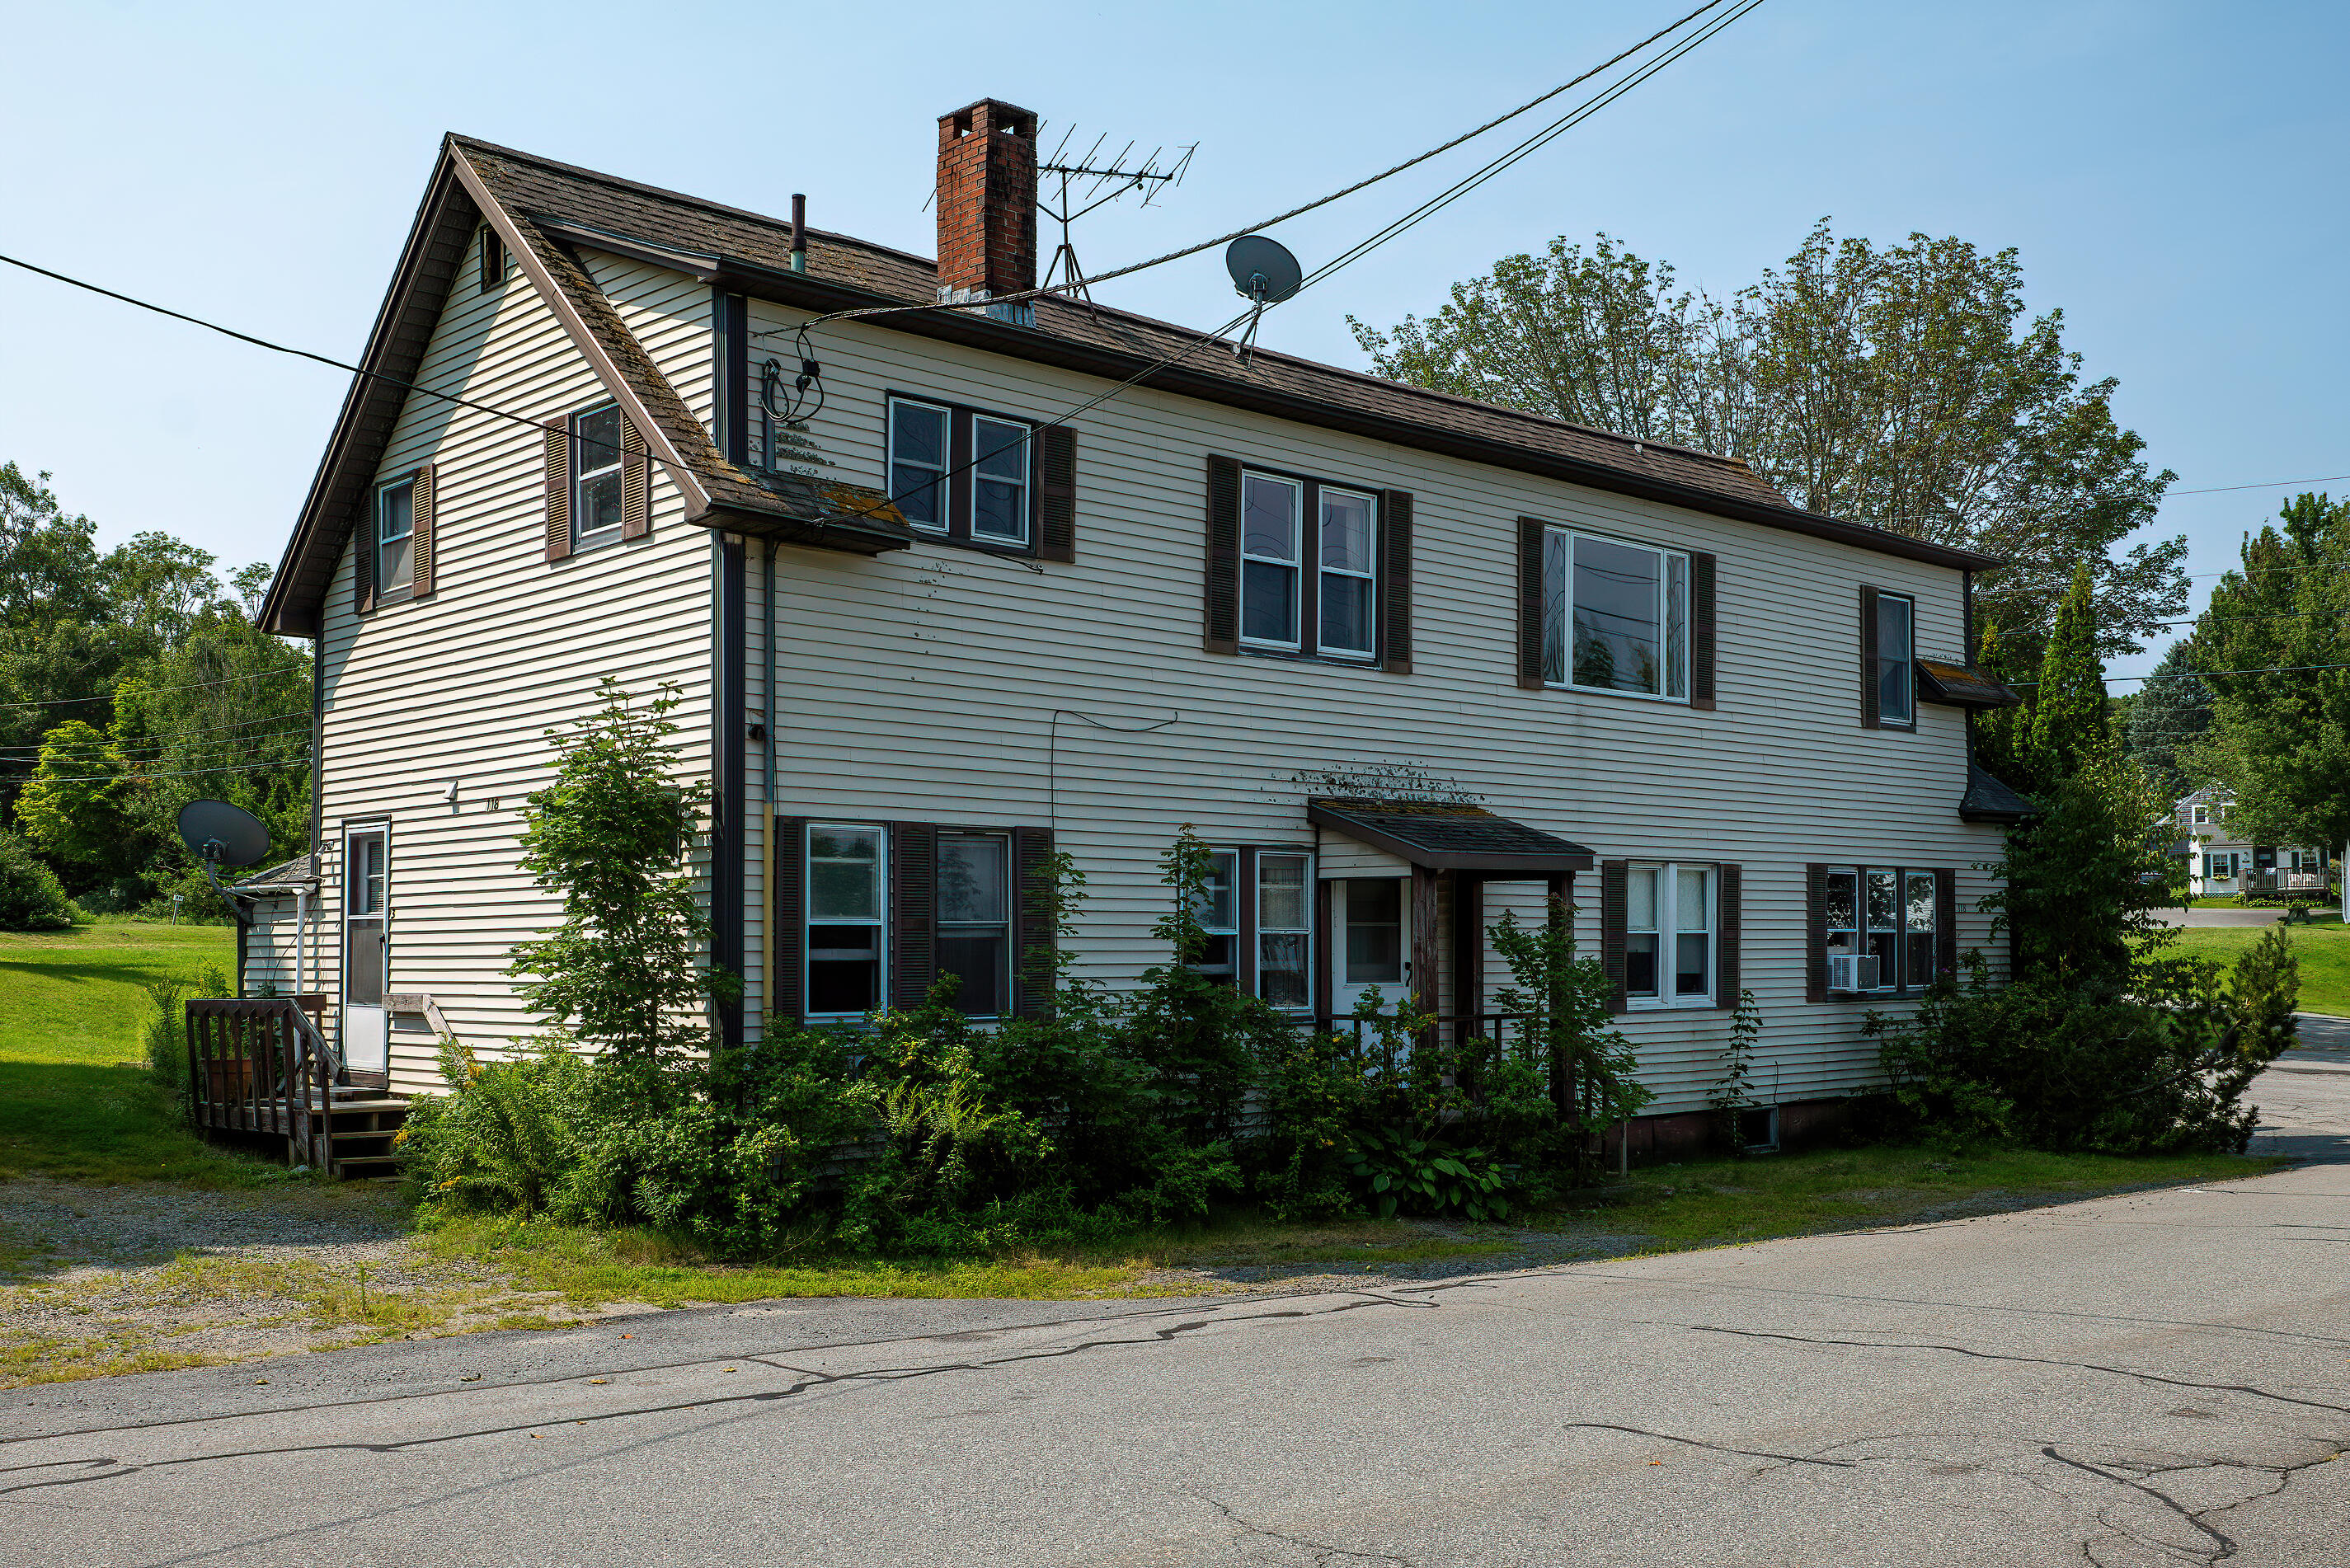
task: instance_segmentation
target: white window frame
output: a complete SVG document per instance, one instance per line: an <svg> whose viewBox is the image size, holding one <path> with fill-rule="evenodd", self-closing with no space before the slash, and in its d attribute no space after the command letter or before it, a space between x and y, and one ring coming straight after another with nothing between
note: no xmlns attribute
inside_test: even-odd
<svg viewBox="0 0 2350 1568"><path fill-rule="evenodd" d="M971 418L972 510L970 535L974 543L1024 549L1032 538L1031 520L1034 510L1033 453L1035 429L1032 423L974 411ZM1015 510L1019 532L1014 535L981 531L978 487L983 483L1016 483L1019 502ZM1016 483L988 475L979 467L983 459L983 428L993 425L1003 431L1017 431L1019 440L1011 446L992 449L995 456L1007 450L1017 450L1020 464L1020 476Z"/></svg>
<svg viewBox="0 0 2350 1568"><path fill-rule="evenodd" d="M889 1006L890 946L889 938L890 836L887 825L876 822L828 821L807 823L800 849L803 896L800 914L801 996L809 1002L805 1016L811 1021L839 1021L861 1019ZM876 1006L867 1012L819 1012L813 1010L813 944L807 934L817 925L868 927L876 929ZM877 914L871 918L818 918L815 912L814 839L819 829L875 834L878 850L875 865Z"/></svg>
<svg viewBox="0 0 2350 1568"><path fill-rule="evenodd" d="M1315 650L1329 658L1365 661L1377 659L1380 646L1379 560L1382 520L1379 496L1368 492L1347 486L1316 485L1316 524L1314 535L1314 569L1316 575ZM1323 558L1328 499L1335 494L1364 503L1369 520L1367 568L1361 571L1327 566ZM1324 643L1321 633L1326 602L1325 585L1333 577L1369 584L1369 612L1366 618L1367 646L1358 649Z"/></svg>
<svg viewBox="0 0 2350 1568"><path fill-rule="evenodd" d="M570 452L569 504L573 548L576 553L619 540L625 525L624 514L604 528L590 531L580 524L585 513L582 501L588 483L608 474L622 475L625 459L625 428L608 455L608 461L590 469L585 462L590 442L583 433L585 421L608 411L618 412L617 403L608 402L573 412L569 427ZM625 426L625 415L620 415L620 423ZM622 484L624 496L626 487L624 475Z"/></svg>
<svg viewBox="0 0 2350 1568"><path fill-rule="evenodd" d="M1877 667L1869 675L1877 684L1878 723L1885 728L1915 729L1918 702L1915 666L1917 644L1917 601L1915 596L1878 590L1874 609L1878 622L1872 629L1877 646ZM1883 633L1885 605L1897 602L1906 607L1908 622L1908 650L1898 659L1885 651ZM1884 676L1888 665L1901 670L1903 691L1907 700L1906 709L1897 716L1884 703Z"/></svg>
<svg viewBox="0 0 2350 1568"><path fill-rule="evenodd" d="M935 472L933 483L938 499L936 523L920 523L909 518L909 525L924 534L945 535L952 530L952 488L949 479L952 467L954 414L951 406L893 395L889 400L884 457L884 493L894 498L902 493L897 479L899 466ZM937 416L944 426L939 446L942 461L938 464L907 462L897 457L896 438L900 408L915 408Z"/></svg>
<svg viewBox="0 0 2350 1568"><path fill-rule="evenodd" d="M1315 1006L1315 905L1317 894L1315 857L1310 849L1269 846L1257 849L1249 859L1252 882L1247 938L1251 944L1253 993L1272 1006L1291 1013L1310 1013ZM1267 937L1299 938L1302 943L1302 958L1297 971L1305 988L1305 997L1295 1003L1277 1003L1264 994L1264 943ZM1295 860L1300 866L1300 925L1268 927L1263 917L1264 870L1267 860Z"/></svg>
<svg viewBox="0 0 2350 1568"><path fill-rule="evenodd" d="M2210 822L2210 808L2207 803L2197 802L2192 806L2192 825L2197 826L2207 826Z"/></svg>
<svg viewBox="0 0 2350 1568"><path fill-rule="evenodd" d="M1305 482L1295 477L1243 468L1241 483L1239 614L1240 639L1242 646L1290 652L1305 650L1302 586L1306 569ZM1292 495L1292 556L1287 560L1250 553L1248 534L1249 488L1253 482L1285 487ZM1252 637L1247 632L1249 602L1248 566L1252 563L1284 569L1289 574L1289 616L1294 634L1286 641Z"/></svg>
<svg viewBox="0 0 2350 1568"><path fill-rule="evenodd" d="M412 586L414 575L414 526L415 475L411 474L378 486L375 494L374 560L373 569L376 596L380 600ZM394 537L383 534L387 502L395 492L405 490L409 493L408 522L405 530ZM403 567L395 577L385 573L385 552L388 545L404 543Z"/></svg>
<svg viewBox="0 0 2350 1568"><path fill-rule="evenodd" d="M1662 1010L1715 1007L1720 945L1720 879L1718 864L1711 862L1638 861L1628 865L1627 877L1656 873L1655 927L1635 931L1630 925L1628 890L1626 925L1627 952L1631 935L1653 934L1656 938L1656 994L1627 993L1626 1003L1628 1010ZM1675 989L1678 971L1678 937L1698 931L1684 931L1679 924L1679 872L1701 872L1704 878L1705 925L1700 929L1707 939L1707 957L1702 990L1683 995Z"/></svg>
<svg viewBox="0 0 2350 1568"><path fill-rule="evenodd" d="M1690 568L1689 553L1624 537L1553 524L1545 526L1542 612L1544 682L1548 688L1686 707L1690 703ZM1575 681L1573 629L1575 543L1581 539L1653 554L1659 557L1657 611L1662 691L1653 693L1607 686L1586 685ZM1551 573L1553 537L1564 542L1564 568L1554 606ZM1552 680L1548 674L1550 639L1555 627L1559 641L1561 679ZM1676 651L1672 639L1676 561L1679 565L1680 645ZM1673 695L1677 677L1680 692Z"/></svg>
<svg viewBox="0 0 2350 1568"><path fill-rule="evenodd" d="M1237 987L1239 975L1243 918L1241 876L1243 856L1238 847L1213 847L1208 851L1211 862L1220 869L1230 896L1231 922L1221 924L1210 923L1210 909L1200 910L1201 929L1205 936L1230 938L1232 960L1229 965L1199 964L1197 972L1228 980Z"/></svg>
<svg viewBox="0 0 2350 1568"><path fill-rule="evenodd" d="M1410 987L1412 901L1409 877L1340 874L1324 879L1330 891L1330 930L1333 940L1328 960L1335 1012L1350 1012L1357 999L1370 990L1378 990L1386 1002L1399 1002L1408 996ZM1399 948L1396 980L1355 981L1347 972L1353 962L1353 906L1356 888L1372 883L1388 884L1397 889Z"/></svg>

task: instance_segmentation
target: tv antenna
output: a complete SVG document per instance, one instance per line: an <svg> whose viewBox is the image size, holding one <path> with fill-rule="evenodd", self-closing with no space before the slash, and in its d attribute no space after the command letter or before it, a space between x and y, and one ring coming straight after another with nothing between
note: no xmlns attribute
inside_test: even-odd
<svg viewBox="0 0 2350 1568"><path fill-rule="evenodd" d="M1097 209L1130 193L1140 192L1145 208L1160 192L1180 182L1196 151L1197 142L1182 148L1170 164L1161 167L1169 150L1158 147L1138 163L1129 163L1135 144L1131 140L1115 157L1101 158L1107 133L1103 133L1083 155L1071 160L1065 156L1076 128L1068 128L1050 156L1037 166L1039 174L1057 179L1057 198L1047 200L1040 179L1038 210L1059 224L1060 237L1040 286L1053 288L1057 275L1063 292L1092 301L1070 237L1071 224Z"/></svg>
<svg viewBox="0 0 2350 1568"><path fill-rule="evenodd" d="M1249 234L1232 241L1226 250L1226 265L1237 291L1251 301L1253 307L1244 334L1234 346L1234 353L1246 364L1265 306L1287 300L1297 293L1303 285L1303 270L1293 254L1283 244L1263 234Z"/></svg>

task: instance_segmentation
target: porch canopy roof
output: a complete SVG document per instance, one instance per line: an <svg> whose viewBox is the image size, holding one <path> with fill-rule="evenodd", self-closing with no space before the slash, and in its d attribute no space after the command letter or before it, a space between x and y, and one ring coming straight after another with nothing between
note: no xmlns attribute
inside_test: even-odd
<svg viewBox="0 0 2350 1568"><path fill-rule="evenodd" d="M1315 824L1426 868L1544 877L1591 869L1595 862L1590 849L1471 805L1315 796L1307 800L1307 818Z"/></svg>

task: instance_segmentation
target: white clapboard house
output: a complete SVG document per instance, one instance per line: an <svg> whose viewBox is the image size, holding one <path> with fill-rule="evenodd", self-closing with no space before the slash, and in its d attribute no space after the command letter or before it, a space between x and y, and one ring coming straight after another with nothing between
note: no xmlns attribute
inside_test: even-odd
<svg viewBox="0 0 2350 1568"><path fill-rule="evenodd" d="M724 1033L753 1042L779 1020L854 1020L955 973L972 1012L1022 1013L1041 1002L1020 955L1050 940L1113 986L1159 961L1159 857L1185 824L1219 849L1212 963L1236 984L1305 1015L1409 990L1448 1016L1488 1011L1505 979L1482 932L1505 909L1539 920L1548 889L1569 891L1658 1099L1635 1153L1690 1135L1744 989L1761 1006L1758 1087L1794 1133L1877 1075L1861 1025L1988 940L1981 873L2025 803L1970 763L1968 709L2013 701L1970 668L1970 576L1985 557L1796 509L1740 462L1410 388L1261 348L1245 358L1187 328L1060 296L1005 301L1036 282L1035 117L988 99L937 121L938 261L453 136L447 140L264 612L268 627L317 647L316 856L251 940L249 975L310 995L356 1080L405 1093L432 1089L437 1032L488 1053L525 1048L544 1026L519 1002L506 957L555 908L517 867L522 798L545 780L550 730L591 711L598 680L683 693L678 774L714 782L706 857L716 961L744 979ZM1066 930L1036 930L1022 886L1056 849L1087 876L1091 900Z"/></svg>

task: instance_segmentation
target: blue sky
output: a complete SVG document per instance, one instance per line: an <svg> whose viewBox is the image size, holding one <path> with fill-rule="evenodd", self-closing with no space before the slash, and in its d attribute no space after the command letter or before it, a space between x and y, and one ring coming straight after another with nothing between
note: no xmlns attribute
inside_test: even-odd
<svg viewBox="0 0 2350 1568"><path fill-rule="evenodd" d="M1389 163L1567 77L1689 7L1683 0L1566 4L980 7L410 4L399 8L5 3L11 89L0 103L0 251L342 358L359 350L444 130L452 130L765 212L807 192L813 223L929 254L934 117L985 95L1120 142L1201 144L1187 183L1149 211L1107 210L1079 237L1093 270L1233 227ZM1348 365L1362 364L1344 317L1386 324L1503 254L1602 229L1719 293L1787 254L1815 219L1884 241L1918 230L2020 249L2034 309L2061 306L2089 375L2119 377L2118 412L2186 488L2350 472L2350 308L2340 158L2350 134L2341 90L2350 6L2054 0L1941 5L1774 1L1508 175L1266 320L1266 342ZM0 456L54 471L60 495L113 537L167 528L236 564L276 557L315 467L346 379L0 267ZM1474 165L1480 143L1277 232L1311 266ZM1211 254L1110 286L1105 299L1205 327L1232 313L1231 288ZM2190 535L2195 573L2222 570L2277 490L2174 497L2158 527Z"/></svg>

